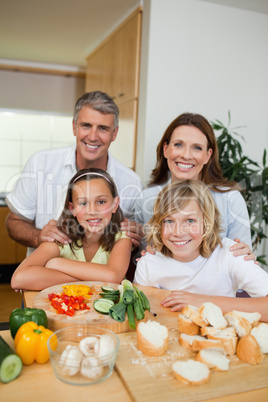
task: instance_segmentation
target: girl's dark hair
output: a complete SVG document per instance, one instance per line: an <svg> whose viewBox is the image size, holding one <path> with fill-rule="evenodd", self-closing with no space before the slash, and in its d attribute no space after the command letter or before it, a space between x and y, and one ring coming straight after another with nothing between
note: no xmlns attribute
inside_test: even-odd
<svg viewBox="0 0 268 402"><path fill-rule="evenodd" d="M169 144L174 130L180 126L192 126L197 128L206 136L208 143L208 149L212 148L212 154L207 164L202 168L200 180L207 184L211 188L215 191L219 192L230 191L233 187L237 186L237 183L228 181L228 179L224 178L222 172L219 162L219 155L216 137L210 124L206 118L199 114L185 113L180 115L171 122L164 133L157 147L157 162L155 167L152 171L149 186L159 185L165 183L169 177L169 170L167 160L164 155L163 148L163 144ZM219 189L219 187L223 187L225 189Z"/></svg>
<svg viewBox="0 0 268 402"><path fill-rule="evenodd" d="M63 211L58 221L58 224L62 231L73 241L69 244L72 251L75 255L75 249L78 249L82 247L82 243L85 233L84 228L79 223L76 217L73 216L69 208L69 203L73 203L72 195L74 183L75 184L81 181L89 181L93 179L100 179L105 181L111 192L113 198L118 197L118 194L116 186L113 180L107 172L101 169L93 168L88 169L82 169L77 172L70 181L69 183ZM121 209L118 205L116 212L112 214L112 218L100 239L100 244L104 250L110 252L114 246L116 234L120 231L120 223L123 219L123 214Z"/></svg>

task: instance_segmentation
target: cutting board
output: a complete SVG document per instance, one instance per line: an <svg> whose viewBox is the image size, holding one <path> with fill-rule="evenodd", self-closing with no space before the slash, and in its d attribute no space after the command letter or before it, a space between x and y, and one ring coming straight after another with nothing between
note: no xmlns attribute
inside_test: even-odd
<svg viewBox="0 0 268 402"><path fill-rule="evenodd" d="M70 325L79 324L84 324L98 326L108 329L118 334L126 332L133 331L129 326L128 322L127 315L125 321L121 323L114 320L108 315L103 315L95 311L93 305L94 299L100 298L99 293L101 290L101 286L110 286L118 290L118 284L98 282L90 282L84 281L82 282L78 282L56 285L43 290L36 295L33 300L33 307L45 310L48 318L48 328L53 331L57 330ZM76 311L73 317L56 313L56 310L52 307L48 298L48 294L53 293L63 293L63 285L70 285L73 284L77 284L86 285L90 287L93 293L89 302L87 303L91 310ZM145 321L147 320L147 316L145 313Z"/></svg>
<svg viewBox="0 0 268 402"><path fill-rule="evenodd" d="M227 372L219 372L211 371L211 375L209 380L206 384L200 385L188 385L177 381L173 376L171 368L173 362L180 359L194 358L194 352L181 347L178 342L179 333L177 329L169 329L169 348L164 356L156 357L150 357L145 355L137 349L136 333L127 333L119 334L120 342L119 353L116 362L116 370L136 402L161 401L182 401L195 402L219 397L260 388L268 386L268 355L266 355L263 363L259 365L253 366L242 362L235 356L231 357L230 367Z"/></svg>

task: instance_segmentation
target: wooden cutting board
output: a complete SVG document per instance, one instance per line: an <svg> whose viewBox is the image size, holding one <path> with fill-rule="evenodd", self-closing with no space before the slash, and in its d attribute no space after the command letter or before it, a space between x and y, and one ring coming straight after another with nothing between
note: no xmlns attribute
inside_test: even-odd
<svg viewBox="0 0 268 402"><path fill-rule="evenodd" d="M99 326L110 330L118 334L126 332L133 331L129 326L127 316L123 324L114 320L108 315L103 315L95 311L93 305L94 299L100 298L99 293L101 290L101 286L110 286L118 290L118 284L98 282L90 282L84 281L80 282L69 283L53 286L43 290L36 295L33 300L33 307L45 310L48 318L48 328L54 331L73 324L83 324ZM88 303L90 310L80 311L75 312L74 316L70 317L64 314L57 314L55 309L52 307L48 298L48 294L53 293L62 293L64 285L72 285L70 284L85 285L90 287L93 293L89 302ZM146 315L145 316L145 320L147 320Z"/></svg>
<svg viewBox="0 0 268 402"><path fill-rule="evenodd" d="M266 355L263 363L259 365L253 366L242 362L235 356L231 357L230 367L227 372L219 372L211 371L211 375L209 380L206 384L200 385L187 385L177 381L173 376L171 368L173 362L180 359L194 358L194 353L181 347L178 343L179 333L177 329L169 329L169 348L164 356L156 357L150 357L145 355L137 349L136 333L119 334L120 344L119 352L116 362L116 370L119 375L128 388L133 398L136 402L161 401L190 401L195 402L219 397L260 388L268 387L268 355Z"/></svg>

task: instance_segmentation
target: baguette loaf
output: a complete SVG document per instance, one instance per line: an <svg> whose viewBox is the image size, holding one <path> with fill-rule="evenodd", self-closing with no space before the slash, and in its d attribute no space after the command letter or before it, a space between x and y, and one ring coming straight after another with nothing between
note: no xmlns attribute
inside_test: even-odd
<svg viewBox="0 0 268 402"><path fill-rule="evenodd" d="M210 371L208 367L204 364L200 362L190 359L186 361L177 361L173 363L172 368L173 373L176 379L184 383L189 384L202 384L208 381L210 375Z"/></svg>
<svg viewBox="0 0 268 402"><path fill-rule="evenodd" d="M209 323L212 326L218 329L222 329L226 328L228 324L222 313L221 308L216 305L210 302L206 302L202 304L202 305L199 309L199 313L200 313L204 321Z"/></svg>
<svg viewBox="0 0 268 402"><path fill-rule="evenodd" d="M220 349L212 349L206 348L208 349L203 349L198 352L196 358L196 360L201 362L209 366L207 367L216 371L227 371L229 368L229 360Z"/></svg>
<svg viewBox="0 0 268 402"><path fill-rule="evenodd" d="M262 351L262 353L268 353L268 324L266 323L260 323L258 326L254 327L251 331L251 335L254 336L254 337L258 343Z"/></svg>
<svg viewBox="0 0 268 402"><path fill-rule="evenodd" d="M239 340L236 353L237 357L241 360L252 365L254 365L262 363L264 359L264 354L263 354L259 345L254 336L250 335L246 335Z"/></svg>
<svg viewBox="0 0 268 402"><path fill-rule="evenodd" d="M196 324L189 318L184 315L182 313L178 315L178 331L189 335L196 335L199 333L199 329L200 327Z"/></svg>
<svg viewBox="0 0 268 402"><path fill-rule="evenodd" d="M168 328L162 325L157 322L148 320L150 321L144 322L139 322L137 329L137 343L138 349L142 351L145 354L149 356L159 356L164 355L168 348Z"/></svg>

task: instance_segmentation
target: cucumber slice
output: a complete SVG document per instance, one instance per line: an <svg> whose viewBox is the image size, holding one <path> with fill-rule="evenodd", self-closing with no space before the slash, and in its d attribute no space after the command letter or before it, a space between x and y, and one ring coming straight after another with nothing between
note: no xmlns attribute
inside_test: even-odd
<svg viewBox="0 0 268 402"><path fill-rule="evenodd" d="M107 286L102 286L101 288L104 293L117 294L119 295L120 293L118 289L117 290L111 287Z"/></svg>
<svg viewBox="0 0 268 402"><path fill-rule="evenodd" d="M13 380L17 377L18 377L22 369L22 362L19 356L15 354L15 353L10 347L4 340L0 335L0 379L2 382L7 383Z"/></svg>
<svg viewBox="0 0 268 402"><path fill-rule="evenodd" d="M103 314L109 314L110 307L111 308L114 304L115 303L111 300L107 299L96 299L93 304L95 310L100 313Z"/></svg>

